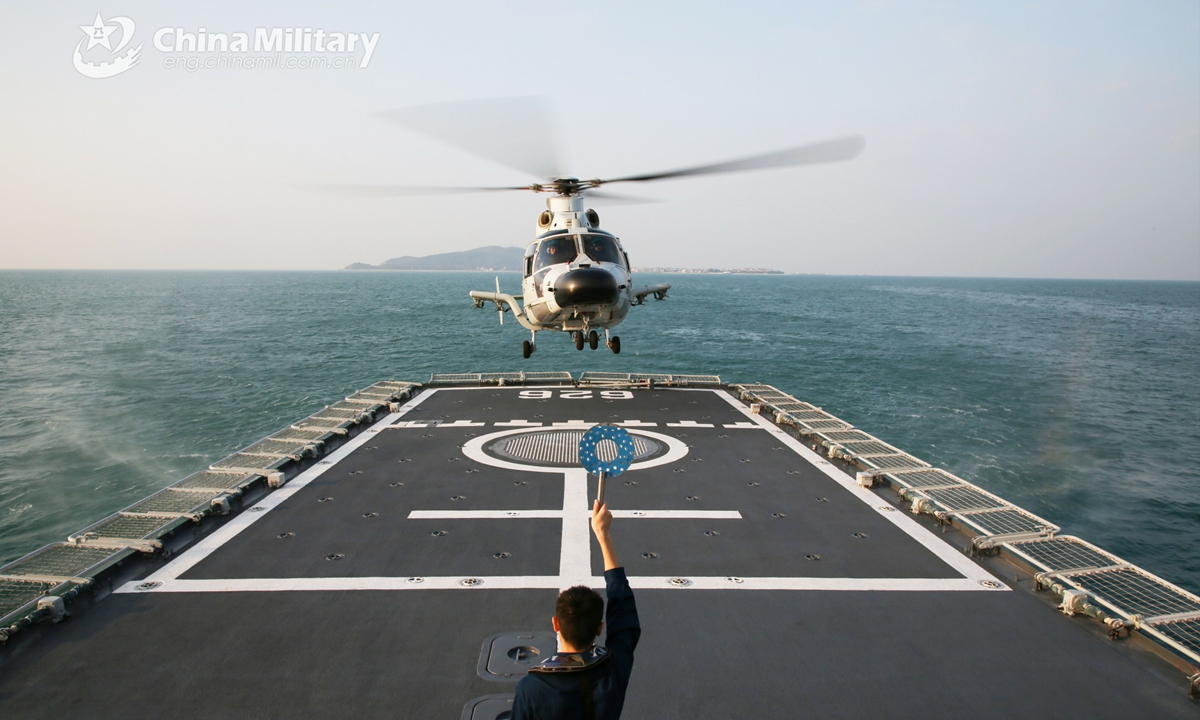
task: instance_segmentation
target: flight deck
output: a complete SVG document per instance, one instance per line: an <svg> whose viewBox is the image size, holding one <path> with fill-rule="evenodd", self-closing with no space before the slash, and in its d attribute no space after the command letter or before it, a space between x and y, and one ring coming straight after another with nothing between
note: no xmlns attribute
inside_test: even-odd
<svg viewBox="0 0 1200 720"><path fill-rule="evenodd" d="M103 528L144 515L156 516L174 535L148 533L123 545L123 567L73 601L81 609L65 622L32 624L0 653L0 705L6 717L503 718L516 682L532 663L554 650L550 620L558 590L581 583L603 590L601 555L587 523L598 482L577 464L578 438L596 423L622 426L636 441L633 466L606 486L615 543L636 594L643 630L623 716L631 718L842 717L924 718L946 714L976 717L1196 718L1200 710L1164 653L1105 636L1105 628L1081 612L1071 619L1055 611L1036 566L978 554L989 547L943 513L913 514L905 504L935 501L910 489L901 500L884 478L939 473L918 461L859 473L847 445L822 446L819 427L797 434L756 395L764 386L663 387L652 382L549 383L410 386L368 416L296 423L289 431L328 445L296 462L250 448L205 472L242 478L243 488L212 497L202 513L129 512L104 521L59 547L102 548L116 544ZM991 536L1012 544L1054 539L1051 531ZM55 577L25 574L52 585Z"/></svg>

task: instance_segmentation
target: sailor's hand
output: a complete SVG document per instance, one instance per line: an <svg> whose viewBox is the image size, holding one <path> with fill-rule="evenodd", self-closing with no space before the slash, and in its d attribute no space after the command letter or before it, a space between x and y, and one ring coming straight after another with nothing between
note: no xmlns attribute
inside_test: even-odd
<svg viewBox="0 0 1200 720"><path fill-rule="evenodd" d="M612 515L607 506L607 503L601 505L599 500L595 500L593 506L591 521L592 529L598 539L608 535L612 519Z"/></svg>

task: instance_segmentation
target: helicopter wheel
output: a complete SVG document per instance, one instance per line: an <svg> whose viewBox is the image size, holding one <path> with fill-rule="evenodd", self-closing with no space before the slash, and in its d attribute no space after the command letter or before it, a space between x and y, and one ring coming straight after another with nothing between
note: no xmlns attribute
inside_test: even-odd
<svg viewBox="0 0 1200 720"><path fill-rule="evenodd" d="M578 331L574 333L574 341L576 349L581 351L584 347L585 337L583 331Z"/></svg>
<svg viewBox="0 0 1200 720"><path fill-rule="evenodd" d="M531 355L534 350L534 346L532 344L529 340L522 341L522 354L523 358L528 359Z"/></svg>
<svg viewBox="0 0 1200 720"><path fill-rule="evenodd" d="M619 354L621 349L620 340L618 336L613 336L610 341L609 346L614 354Z"/></svg>
<svg viewBox="0 0 1200 720"><path fill-rule="evenodd" d="M598 348L599 342L599 337L597 332L593 330L589 333L588 338L588 342L590 349L595 350Z"/></svg>

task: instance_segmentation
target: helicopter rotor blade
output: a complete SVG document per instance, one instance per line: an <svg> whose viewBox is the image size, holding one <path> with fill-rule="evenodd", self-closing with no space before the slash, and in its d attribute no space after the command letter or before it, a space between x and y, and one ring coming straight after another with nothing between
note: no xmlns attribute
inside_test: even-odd
<svg viewBox="0 0 1200 720"><path fill-rule="evenodd" d="M556 148L552 108L548 98L533 96L468 100L402 108L378 113L385 120L410 130L418 132L482 157L542 178L553 178L561 176Z"/></svg>
<svg viewBox="0 0 1200 720"><path fill-rule="evenodd" d="M461 194L521 190L528 191L533 189L529 186L513 186L479 187L377 185L339 184L302 184L295 186L324 194L352 198L394 197Z"/></svg>
<svg viewBox="0 0 1200 720"><path fill-rule="evenodd" d="M702 175L841 161L853 159L861 153L865 146L865 139L861 136L852 136L724 162L662 172L595 181L601 184L620 182L641 182Z"/></svg>
<svg viewBox="0 0 1200 720"><path fill-rule="evenodd" d="M585 193L585 197L589 202L588 204L599 207L604 206L610 207L624 205L648 204L661 202L661 200L649 198L645 198L623 195L604 191L588 190ZM590 202L598 199L599 202Z"/></svg>

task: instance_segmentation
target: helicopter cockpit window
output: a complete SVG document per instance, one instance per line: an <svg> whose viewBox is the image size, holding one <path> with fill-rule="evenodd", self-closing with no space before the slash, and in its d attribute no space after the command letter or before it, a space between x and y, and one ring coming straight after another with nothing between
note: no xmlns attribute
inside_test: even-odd
<svg viewBox="0 0 1200 720"><path fill-rule="evenodd" d="M616 243L611 237L595 234L583 235L583 243L584 251L593 261L612 263L622 265L621 252Z"/></svg>
<svg viewBox="0 0 1200 720"><path fill-rule="evenodd" d="M534 258L538 247L536 243L531 243L526 248L523 260L523 275L527 277L532 274Z"/></svg>
<svg viewBox="0 0 1200 720"><path fill-rule="evenodd" d="M566 236L546 239L542 241L539 247L534 267L535 271L551 265L573 261L578 255L574 236Z"/></svg>

